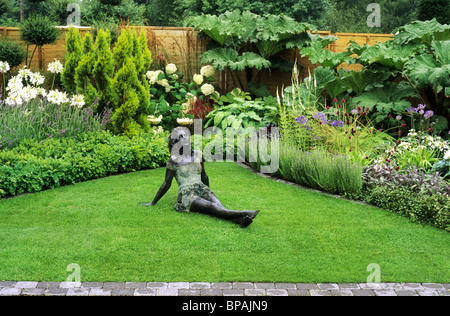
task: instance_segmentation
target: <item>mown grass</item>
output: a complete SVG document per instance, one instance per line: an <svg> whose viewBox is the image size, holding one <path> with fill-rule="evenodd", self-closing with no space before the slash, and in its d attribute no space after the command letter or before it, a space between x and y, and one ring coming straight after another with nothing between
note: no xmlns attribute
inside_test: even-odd
<svg viewBox="0 0 450 316"><path fill-rule="evenodd" d="M178 213L173 210L178 188L175 181L169 191L155 207L145 208L140 203L150 202L163 180L165 169L148 170L100 179L38 193L0 200L0 280L63 281L73 272L66 269L69 264L76 263L81 267L81 281L174 281L335 282L365 282L372 271L367 271L368 264L377 263L381 270L381 282L437 282L446 283L450 282L449 255L450 235L445 231L411 222L407 219L380 209L359 204L263 178L233 163L210 163L205 165L210 178L210 186L226 207L233 209L261 209L260 213L249 228L243 229L232 223L200 214L190 213Z"/></svg>

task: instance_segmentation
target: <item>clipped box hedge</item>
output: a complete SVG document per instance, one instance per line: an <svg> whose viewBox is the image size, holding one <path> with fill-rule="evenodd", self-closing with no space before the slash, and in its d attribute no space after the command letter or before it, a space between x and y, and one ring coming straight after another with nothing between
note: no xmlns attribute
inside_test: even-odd
<svg viewBox="0 0 450 316"><path fill-rule="evenodd" d="M0 151L0 197L13 196L18 194L36 192L78 182L94 179L120 173L146 169L151 169L165 166L170 154L167 147L167 133L156 134L150 133L137 136L131 139L124 136L115 136L106 131L89 134L84 134L72 139L53 139L39 143L33 140L27 140L23 142L15 149Z"/></svg>

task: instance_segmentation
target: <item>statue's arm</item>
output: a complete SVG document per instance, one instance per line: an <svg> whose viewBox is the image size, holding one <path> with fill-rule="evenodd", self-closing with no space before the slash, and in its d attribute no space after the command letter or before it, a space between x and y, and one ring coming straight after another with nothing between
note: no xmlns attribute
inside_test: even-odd
<svg viewBox="0 0 450 316"><path fill-rule="evenodd" d="M203 160L201 163L202 170L201 175L201 179L204 184L209 187L209 179L205 171L204 164Z"/></svg>
<svg viewBox="0 0 450 316"><path fill-rule="evenodd" d="M166 192L170 189L173 178L175 175L175 171L170 169L166 168L166 172L164 181L161 186L156 195L151 203L143 204L145 206L149 206L154 205L164 196Z"/></svg>

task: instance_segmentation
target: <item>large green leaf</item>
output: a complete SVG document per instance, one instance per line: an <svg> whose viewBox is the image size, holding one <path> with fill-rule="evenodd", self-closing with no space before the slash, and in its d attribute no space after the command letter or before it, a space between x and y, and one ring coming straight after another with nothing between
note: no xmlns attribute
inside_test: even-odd
<svg viewBox="0 0 450 316"><path fill-rule="evenodd" d="M450 40L445 41L433 41L431 46L434 52L435 56L430 54L417 56L409 61L406 65L405 70L405 74L420 88L430 85L438 92L442 91L444 87L448 87L450 80Z"/></svg>
<svg viewBox="0 0 450 316"><path fill-rule="evenodd" d="M335 53L323 48L321 41L311 42L311 45L306 47L300 48L300 52L303 56L307 56L313 64L317 63L324 67L327 67L331 69L335 69L344 62L348 64L352 64L355 60L349 56L353 53L346 51L339 53Z"/></svg>
<svg viewBox="0 0 450 316"><path fill-rule="evenodd" d="M385 43L378 43L373 46L366 46L360 51L359 60L360 63L366 66L368 66L376 63L390 67L393 67L401 71L406 63L421 49L416 45L409 44L403 45L392 44L394 42L387 42ZM354 49L356 46L353 46Z"/></svg>
<svg viewBox="0 0 450 316"><path fill-rule="evenodd" d="M449 39L450 33L450 25L441 25L435 18L428 21L415 21L404 26L398 28L393 31L394 34L397 33L394 38L394 43L402 45L411 42L424 43L430 46L433 40L443 40Z"/></svg>
<svg viewBox="0 0 450 316"><path fill-rule="evenodd" d="M325 68L321 66L316 68L315 68L313 72L311 77L308 77L304 79L305 81L312 80L313 80L316 88L319 89L324 89L326 84L330 83L336 79L336 77L333 71L328 68Z"/></svg>
<svg viewBox="0 0 450 316"><path fill-rule="evenodd" d="M201 54L201 59L202 63L213 63L213 67L220 70L223 70L234 65L238 57L238 52L230 48L217 48L215 49L209 50Z"/></svg>
<svg viewBox="0 0 450 316"><path fill-rule="evenodd" d="M271 65L270 61L253 52L245 52L240 56L238 57L236 62L232 65L229 67L233 70L239 70L241 71L248 67L251 68L255 67L255 68L259 70L263 68L269 68Z"/></svg>
<svg viewBox="0 0 450 316"><path fill-rule="evenodd" d="M237 70L241 71L248 67L252 68L254 67L259 70L263 68L269 68L271 64L267 59L265 59L257 54L252 52L244 52L240 57L238 52L230 48L216 48L205 52L201 55L201 59L202 63L212 63L214 68L221 70L225 70L228 66L231 70Z"/></svg>
<svg viewBox="0 0 450 316"><path fill-rule="evenodd" d="M376 73L369 70L363 70L361 71L352 71L347 75L341 78L342 83L349 89L358 95L370 84L380 75Z"/></svg>
<svg viewBox="0 0 450 316"><path fill-rule="evenodd" d="M341 94L348 90L348 88L343 84L341 79L338 77L336 77L336 78L334 81L330 82L325 85L325 88L327 92L330 96L332 98L336 98Z"/></svg>
<svg viewBox="0 0 450 316"><path fill-rule="evenodd" d="M415 96L415 91L408 83L402 82L398 84L388 82L383 86L374 88L361 94L353 99L354 103L359 105L364 108L368 108L372 115L376 117L377 122L380 122L385 119L387 115L393 111L398 112L403 112L412 105L411 103L404 98L408 97Z"/></svg>
<svg viewBox="0 0 450 316"><path fill-rule="evenodd" d="M188 25L203 32L207 35L212 39L221 45L223 45L227 39L235 35L233 25L230 21L226 21L220 20L218 16L210 15L202 15L198 16L192 17L187 20Z"/></svg>

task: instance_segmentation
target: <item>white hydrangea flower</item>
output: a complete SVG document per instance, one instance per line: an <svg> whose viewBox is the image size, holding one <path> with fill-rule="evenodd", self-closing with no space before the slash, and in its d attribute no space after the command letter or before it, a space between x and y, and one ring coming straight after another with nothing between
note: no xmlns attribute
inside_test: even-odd
<svg viewBox="0 0 450 316"><path fill-rule="evenodd" d="M195 95L189 92L187 93L186 94L186 98L189 99L194 99L197 97Z"/></svg>
<svg viewBox="0 0 450 316"><path fill-rule="evenodd" d="M153 132L154 134L158 134L164 132L164 131L162 126L157 126L159 127L153 127Z"/></svg>
<svg viewBox="0 0 450 316"><path fill-rule="evenodd" d="M154 71L147 71L146 74L147 79L150 80L153 76Z"/></svg>
<svg viewBox="0 0 450 316"><path fill-rule="evenodd" d="M182 103L182 112L184 113L186 113L190 110L190 106L189 102L184 102L186 103Z"/></svg>
<svg viewBox="0 0 450 316"><path fill-rule="evenodd" d="M156 125L160 123L162 119L162 115L161 115L157 117L156 117L153 115L148 115L147 119L152 125Z"/></svg>
<svg viewBox="0 0 450 316"><path fill-rule="evenodd" d="M177 72L177 68L175 64L168 64L165 69L167 74L171 75L172 74L176 73Z"/></svg>
<svg viewBox="0 0 450 316"><path fill-rule="evenodd" d="M9 66L8 62L5 61L5 62L0 61L0 71L1 73L5 73L9 71L10 70L10 66Z"/></svg>
<svg viewBox="0 0 450 316"><path fill-rule="evenodd" d="M187 118L177 118L177 123L180 125L191 125L193 123L193 119Z"/></svg>
<svg viewBox="0 0 450 316"><path fill-rule="evenodd" d="M73 95L70 100L70 105L76 107L81 108L85 105L84 96L80 94L76 94L78 95Z"/></svg>
<svg viewBox="0 0 450 316"><path fill-rule="evenodd" d="M166 88L170 88L170 85L167 79L163 78L165 79L163 79L156 81L156 83Z"/></svg>
<svg viewBox="0 0 450 316"><path fill-rule="evenodd" d="M200 71L200 74L205 77L207 78L214 75L215 71L213 67L210 65L206 65L208 66L203 66Z"/></svg>
<svg viewBox="0 0 450 316"><path fill-rule="evenodd" d="M61 73L63 69L63 66L60 61L55 58L55 61L51 63L48 64L48 71L50 71L52 73Z"/></svg>
<svg viewBox="0 0 450 316"><path fill-rule="evenodd" d="M204 79L202 75L196 74L194 74L193 79L193 80L197 85L201 85L202 84Z"/></svg>
<svg viewBox="0 0 450 316"><path fill-rule="evenodd" d="M58 105L69 102L69 97L68 99L67 93L58 91L59 90L51 90L47 95L47 100L50 102Z"/></svg>
<svg viewBox="0 0 450 316"><path fill-rule="evenodd" d="M446 152L444 156L444 159L450 159L450 150Z"/></svg>
<svg viewBox="0 0 450 316"><path fill-rule="evenodd" d="M202 93L206 96L210 95L215 92L214 86L213 86L210 84L204 84L201 88Z"/></svg>
<svg viewBox="0 0 450 316"><path fill-rule="evenodd" d="M149 82L152 86L154 84L158 81L158 77L160 73L164 73L160 70L156 70L158 71L149 71L146 73L147 79L148 77Z"/></svg>

